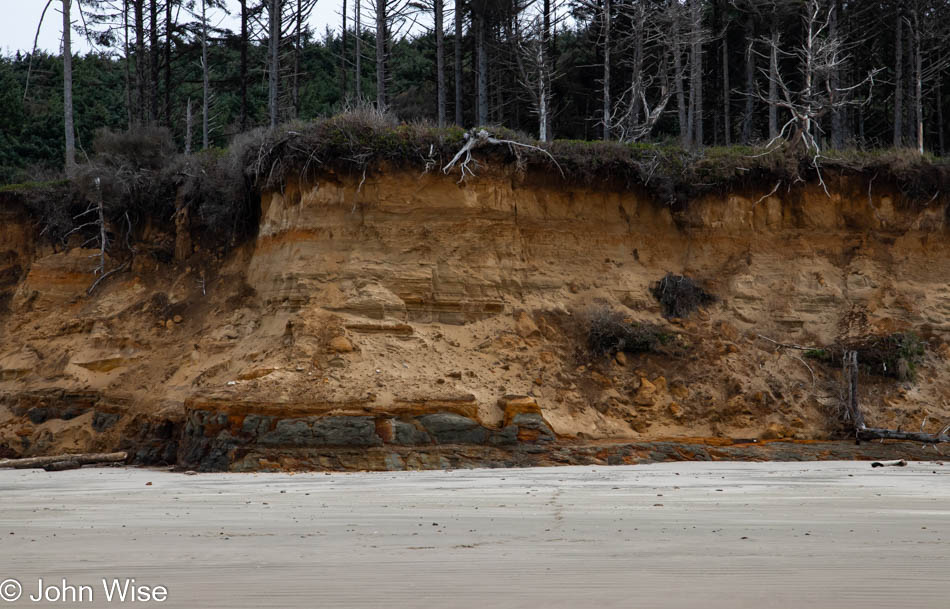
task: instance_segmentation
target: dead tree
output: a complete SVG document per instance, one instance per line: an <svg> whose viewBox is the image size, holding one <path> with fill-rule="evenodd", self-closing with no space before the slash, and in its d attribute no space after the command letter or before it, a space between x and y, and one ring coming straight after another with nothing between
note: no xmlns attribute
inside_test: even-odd
<svg viewBox="0 0 950 609"><path fill-rule="evenodd" d="M210 80L208 57L208 43L207 38L208 34L207 5L206 0L201 0L201 14L200 18L201 26L201 40L202 88L203 95L202 100L202 148L207 149L209 145Z"/></svg>
<svg viewBox="0 0 950 609"><path fill-rule="evenodd" d="M939 75L950 63L950 57L938 47L945 40L948 33L945 20L935 18L931 8L925 0L913 0L908 9L904 21L911 36L911 64L913 68L913 126L915 146L919 154L923 154L925 133L924 124L924 96L930 91L936 89L935 104L940 111L941 105L939 95Z"/></svg>
<svg viewBox="0 0 950 609"><path fill-rule="evenodd" d="M621 97L613 111L611 122L619 130L618 139L625 142L637 141L649 135L664 112L673 93L670 81L670 71L671 57L676 51L675 37L670 33L678 18L675 10L651 11L643 1L623 7L632 25L622 42L633 51L628 64L631 74L630 85ZM654 99L649 99L651 93L655 95Z"/></svg>
<svg viewBox="0 0 950 609"><path fill-rule="evenodd" d="M782 70L770 68L764 75L769 79L770 89L774 87L780 92L776 101L759 94L760 98L787 111L790 117L768 144L769 148L778 143L783 143L791 150L801 150L810 156L823 188L819 162L822 152L819 135L821 130L820 120L829 113L845 107L866 105L871 101L875 76L880 70L872 68L861 82L845 87L834 87L831 74L848 66L851 59L849 51L853 44L847 44L839 37L832 36L830 27L831 15L824 5L828 0L806 0L802 14L803 38L801 46L793 50L780 48L781 37L775 35L764 41L770 56L794 57L799 61L800 84L795 84L784 76ZM867 94L859 98L855 95L865 89Z"/></svg>
<svg viewBox="0 0 950 609"><path fill-rule="evenodd" d="M341 40L340 65L340 96L344 101L347 97L347 85L346 62L347 34L348 25L347 22L347 0L343 0L342 5Z"/></svg>
<svg viewBox="0 0 950 609"><path fill-rule="evenodd" d="M92 274L97 277L87 290L87 294L91 294L101 282L110 276L123 270L129 266L129 260L107 272L107 255L111 241L109 237L108 224L102 190L101 178L97 176L93 181L96 193L96 201L90 203L86 210L74 216L73 220L85 220L83 222L68 232L64 237L91 228L95 229L94 235L81 244L82 248L95 243L98 247L98 253L91 255L100 259ZM131 223L126 212L125 219L128 224L128 231L131 232Z"/></svg>
<svg viewBox="0 0 950 609"><path fill-rule="evenodd" d="M464 0L455 0L454 9L454 59L453 63L454 89L454 106L455 124L462 127L463 121L463 86L462 53L463 22L464 18L463 12Z"/></svg>
<svg viewBox="0 0 950 609"><path fill-rule="evenodd" d="M444 22L444 0L433 0L434 25L436 44L436 64L437 76L436 80L437 88L437 124L440 128L445 126L446 118L446 93L445 70Z"/></svg>
<svg viewBox="0 0 950 609"><path fill-rule="evenodd" d="M67 175L71 176L75 173L76 164L75 137L72 92L72 62L70 37L72 26L70 15L70 6L73 0L62 0L63 29L62 34L64 71L63 72L64 97L65 166Z"/></svg>
<svg viewBox="0 0 950 609"><path fill-rule="evenodd" d="M539 120L539 140L548 142L551 138L550 128L551 120L552 84L555 78L551 58L548 52L548 41L545 31L550 25L549 15L551 3L546 0L545 7L548 12L531 12L533 0L529 0L527 4L518 7L514 20L514 31L508 26L508 36L515 46L514 55L520 82L529 95L533 109Z"/></svg>
<svg viewBox="0 0 950 609"><path fill-rule="evenodd" d="M603 138L605 141L611 139L611 128L610 119L612 103L610 85L611 57L611 22L612 18L611 9L612 4L611 0L604 0L602 13L604 49L603 72Z"/></svg>
<svg viewBox="0 0 950 609"><path fill-rule="evenodd" d="M376 16L376 47L375 51L376 59L376 78L377 100L377 108L382 112L386 107L386 49L388 40L387 31L387 0L375 0Z"/></svg>
<svg viewBox="0 0 950 609"><path fill-rule="evenodd" d="M406 34L414 23L410 17L420 10L420 6L408 0L371 0L375 13L375 45L377 110L385 110L388 103L388 58L393 41Z"/></svg>
<svg viewBox="0 0 950 609"><path fill-rule="evenodd" d="M845 407L845 413L853 428L857 440L887 439L917 442L933 445L950 442L950 437L947 433L950 429L950 424L937 433L923 432L928 418L923 421L919 432L910 432L880 428L867 427L866 423L858 402L858 353L852 349L844 352L843 367L844 378L848 386L847 399Z"/></svg>
<svg viewBox="0 0 950 609"><path fill-rule="evenodd" d="M362 26L361 22L362 8L362 0L354 0L355 21L354 28L355 43L354 54L354 87L356 103L362 103Z"/></svg>
<svg viewBox="0 0 950 609"><path fill-rule="evenodd" d="M683 7L678 0L671 0L668 9L670 16L670 26L669 33L671 40L671 53L673 61L673 74L677 106L677 114L681 146L685 148L689 147L688 112L683 81L685 77L685 65L683 60L684 36L683 28L685 21Z"/></svg>
<svg viewBox="0 0 950 609"><path fill-rule="evenodd" d="M184 151L186 155L190 155L192 151L193 131L193 120L192 113L191 98L189 97L186 103L186 123L185 142Z"/></svg>
<svg viewBox="0 0 950 609"><path fill-rule="evenodd" d="M704 33L702 15L702 8L700 0L689 0L689 37L690 51L689 55L690 67L690 81L687 138L690 146L695 148L702 147L704 139L703 126L703 46L705 37Z"/></svg>
<svg viewBox="0 0 950 609"><path fill-rule="evenodd" d="M843 420L848 423L851 432L857 441L877 439L881 440L888 439L918 442L933 445L950 442L950 438L947 434L950 429L948 425L936 433L923 432L928 418L923 421L919 432L906 432L899 429L895 430L867 426L864 415L860 407L858 379L860 369L857 350L847 349L842 352L842 379L846 386L841 396ZM757 336L780 348L803 351L817 351L822 349L812 346L782 343L762 335ZM794 358L804 364L811 374L814 382L815 374L811 367L800 358Z"/></svg>
<svg viewBox="0 0 950 609"><path fill-rule="evenodd" d="M600 21L601 31L601 43L603 52L601 85L602 84L601 110L602 140L609 141L613 135L613 126L612 122L614 101L612 97L611 82L611 72L613 68L613 48L615 44L613 33L612 21L614 17L613 0L603 0L601 4L591 0L576 0L577 3L592 11L596 19ZM677 0L670 0L675 4Z"/></svg>
<svg viewBox="0 0 950 609"><path fill-rule="evenodd" d="M283 0L267 0L268 38L268 99L269 123L271 128L275 128L279 120L278 94L280 63L279 48L282 28Z"/></svg>
<svg viewBox="0 0 950 609"><path fill-rule="evenodd" d="M843 357L843 374L848 386L847 399L845 407L846 416L856 430L865 429L865 423L863 415L858 404L858 364L857 351L851 350L845 350Z"/></svg>
<svg viewBox="0 0 950 609"><path fill-rule="evenodd" d="M895 51L894 64L895 74L894 105L893 138L893 147L898 148L903 146L904 141L902 129L903 123L903 92L904 88L903 77L903 40L904 22L903 7L901 2L898 6L897 17L895 20Z"/></svg>

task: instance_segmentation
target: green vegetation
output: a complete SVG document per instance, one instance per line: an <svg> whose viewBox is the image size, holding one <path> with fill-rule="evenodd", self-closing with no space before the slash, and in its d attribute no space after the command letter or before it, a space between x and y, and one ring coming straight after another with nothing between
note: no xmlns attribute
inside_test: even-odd
<svg viewBox="0 0 950 609"><path fill-rule="evenodd" d="M804 352L805 357L831 365L840 365L845 352L856 351L859 364L866 373L901 380L913 381L916 375L917 367L925 353L926 343L912 331L881 336L872 336L839 344L823 349L814 349Z"/></svg>
<svg viewBox="0 0 950 609"><path fill-rule="evenodd" d="M187 208L190 226L211 245L229 247L256 231L261 191L282 188L289 182L318 178L327 172L363 176L374 171L400 169L437 175L465 144L466 131L456 126L438 128L424 121L407 123L367 106L326 119L290 122L273 129L257 128L234 138L229 146L212 148L188 155L176 151L173 132L163 127L145 127L129 132L99 128L88 148L90 154L70 182L51 172L50 179L19 182L0 187L0 196L22 202L36 218L45 237L57 243L78 225L76 216L102 201L109 225L134 230L147 224L170 227L176 212ZM513 144L477 148L472 155L483 162L474 168L475 173L514 172L528 178L597 188L640 189L664 204L686 205L693 196L746 188L757 189L781 179L794 184L794 173L815 170L809 160L780 150L765 153L749 147L711 147L697 153L669 143L634 143L559 140L546 144L511 130L497 127L492 134ZM950 179L950 165L934 158L881 153L848 154L828 162L835 168L826 168L826 179L833 174L868 176L878 186L891 183L919 201L931 200L935 187ZM688 278L669 275L652 288L667 317L682 317L714 299ZM457 166L449 172L454 180L461 177Z"/></svg>

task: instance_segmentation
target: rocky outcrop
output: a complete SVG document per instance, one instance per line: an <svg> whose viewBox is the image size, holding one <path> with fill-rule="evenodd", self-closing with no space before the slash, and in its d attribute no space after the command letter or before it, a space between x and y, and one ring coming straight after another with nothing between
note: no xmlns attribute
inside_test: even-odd
<svg viewBox="0 0 950 609"><path fill-rule="evenodd" d="M335 449L367 449L381 447L486 446L512 448L521 445L555 441L555 436L538 412L519 411L501 428L485 425L476 419L456 412L439 411L427 412L438 405L423 405L414 409L402 408L402 416L394 417L389 414L374 416L359 415L307 414L297 405L285 408L278 404L261 405L234 403L217 403L218 410L207 410L208 403L203 403L187 412L177 459L180 466L208 471L230 469L239 461L241 468L248 468L248 454L259 450L267 452L287 451L298 455ZM315 406L317 411L340 410L340 404L333 408Z"/></svg>

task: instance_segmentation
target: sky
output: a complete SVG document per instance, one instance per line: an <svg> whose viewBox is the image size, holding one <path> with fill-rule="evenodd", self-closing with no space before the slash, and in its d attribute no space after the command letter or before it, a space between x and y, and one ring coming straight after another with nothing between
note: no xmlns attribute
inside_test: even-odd
<svg viewBox="0 0 950 609"><path fill-rule="evenodd" d="M0 0L0 49L5 54L13 54L18 50L29 52L32 48L37 26L47 0ZM38 48L56 53L60 52L62 15L60 0L54 0L46 13L38 38ZM341 1L337 0L319 0L311 16L310 27L320 35L328 24L333 28L339 28ZM217 10L211 23L236 30L239 28L240 9L237 0L226 0L231 16L224 15ZM72 38L74 52L85 53L93 48L80 36L74 32ZM74 22L80 23L75 0L72 9ZM181 21L185 20L182 14Z"/></svg>

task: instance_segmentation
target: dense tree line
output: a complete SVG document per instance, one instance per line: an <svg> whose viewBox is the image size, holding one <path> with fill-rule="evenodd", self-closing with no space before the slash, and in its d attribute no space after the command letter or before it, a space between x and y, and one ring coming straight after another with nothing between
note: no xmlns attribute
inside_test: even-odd
<svg viewBox="0 0 950 609"><path fill-rule="evenodd" d="M791 143L816 154L843 148L907 147L942 155L945 150L943 75L950 60L950 0L339 0L340 27L316 33L307 24L317 0L243 0L225 5L221 0L49 0L47 11L61 13L65 53L21 52L0 59L0 180L9 181L70 166L92 152L91 143L98 129L129 130L168 128L182 152L222 145L233 135L252 128L331 114L348 107L373 103L404 120L428 120L441 125L503 125L541 138L663 142L693 149L716 145ZM95 50L85 55L72 55L70 37L86 37ZM232 30L220 26L224 10L235 10L240 26Z"/></svg>

